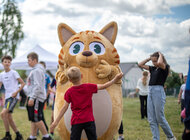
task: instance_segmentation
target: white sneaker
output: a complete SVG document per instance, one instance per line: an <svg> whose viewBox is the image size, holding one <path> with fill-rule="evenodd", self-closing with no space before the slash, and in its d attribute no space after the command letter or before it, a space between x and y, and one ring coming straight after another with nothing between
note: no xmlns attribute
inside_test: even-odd
<svg viewBox="0 0 190 140"><path fill-rule="evenodd" d="M177 140L176 137L172 137L174 138L167 138L167 140Z"/></svg>

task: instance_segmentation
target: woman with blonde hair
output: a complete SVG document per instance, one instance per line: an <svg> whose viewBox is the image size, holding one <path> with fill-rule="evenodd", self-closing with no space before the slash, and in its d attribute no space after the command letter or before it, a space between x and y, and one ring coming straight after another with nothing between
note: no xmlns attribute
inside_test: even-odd
<svg viewBox="0 0 190 140"><path fill-rule="evenodd" d="M144 119L145 116L147 119L147 105L148 89L148 84L149 80L148 75L149 73L147 71L143 71L142 76L143 74L142 78L139 79L137 83L136 92L137 93L139 93L140 104L141 118L142 119Z"/></svg>

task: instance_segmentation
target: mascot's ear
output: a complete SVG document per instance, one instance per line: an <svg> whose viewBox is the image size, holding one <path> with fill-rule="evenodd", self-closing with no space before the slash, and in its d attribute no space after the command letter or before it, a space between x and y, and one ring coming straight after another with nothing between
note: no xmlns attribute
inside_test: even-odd
<svg viewBox="0 0 190 140"><path fill-rule="evenodd" d="M100 33L104 36L113 44L115 43L116 35L117 37L117 32L118 28L117 27L117 23L113 21L114 22L111 22L108 24L103 28L101 30L99 33Z"/></svg>
<svg viewBox="0 0 190 140"><path fill-rule="evenodd" d="M58 26L58 34L60 42L62 46L68 41L70 37L76 34L76 33L72 28L67 25L63 23L60 23Z"/></svg>

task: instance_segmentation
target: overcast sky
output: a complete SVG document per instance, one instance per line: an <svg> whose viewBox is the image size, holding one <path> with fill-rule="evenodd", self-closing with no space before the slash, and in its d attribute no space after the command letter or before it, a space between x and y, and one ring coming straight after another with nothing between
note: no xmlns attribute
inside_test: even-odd
<svg viewBox="0 0 190 140"><path fill-rule="evenodd" d="M189 31L190 25L190 0L17 0L20 9L22 13L22 18L24 23L23 30L25 34L25 38L21 43L17 52L17 56L20 56L28 50L32 48L37 44L51 52L58 54L61 48L58 38L57 29L58 24L62 22L68 25L77 32L88 30L100 31L102 27L103 27L111 21L116 21L118 25L118 33L115 44L120 56L121 62L138 62L148 57L152 53L156 51L161 51L165 56L172 69L176 72L182 72L187 75L188 67L188 58L190 55L190 35Z"/></svg>

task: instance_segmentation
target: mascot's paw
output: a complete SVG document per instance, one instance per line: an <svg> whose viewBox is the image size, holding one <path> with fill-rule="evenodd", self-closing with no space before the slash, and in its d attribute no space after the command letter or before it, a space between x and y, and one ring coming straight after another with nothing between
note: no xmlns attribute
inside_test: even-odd
<svg viewBox="0 0 190 140"><path fill-rule="evenodd" d="M59 83L63 84L67 82L68 80L68 79L64 72L62 71L58 71L56 74L56 79Z"/></svg>
<svg viewBox="0 0 190 140"><path fill-rule="evenodd" d="M68 80L67 75L66 77L65 73L61 73L59 78L58 81L62 84L66 83Z"/></svg>
<svg viewBox="0 0 190 140"><path fill-rule="evenodd" d="M96 71L98 78L102 78L100 79L104 78L108 77L108 76L111 72L111 67L105 60L101 60L100 64L99 65L96 69Z"/></svg>
<svg viewBox="0 0 190 140"><path fill-rule="evenodd" d="M68 66L65 62L62 68L62 66L59 66L59 68L57 72L55 77L58 82L62 84L66 83L68 80L67 76L66 75Z"/></svg>
<svg viewBox="0 0 190 140"><path fill-rule="evenodd" d="M111 66L111 74L108 76L109 80L112 80L117 74L121 72L119 68L115 66ZM121 78L120 80L117 81L116 84L121 84L122 82Z"/></svg>

